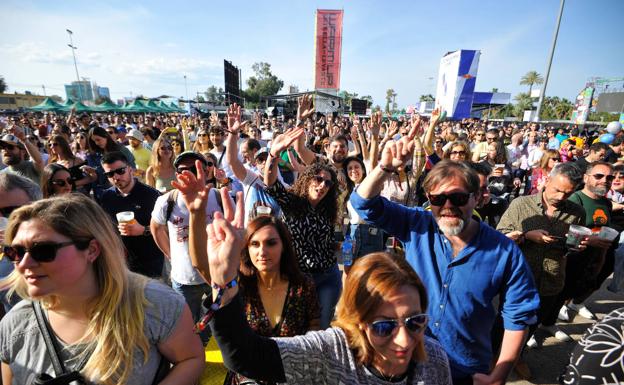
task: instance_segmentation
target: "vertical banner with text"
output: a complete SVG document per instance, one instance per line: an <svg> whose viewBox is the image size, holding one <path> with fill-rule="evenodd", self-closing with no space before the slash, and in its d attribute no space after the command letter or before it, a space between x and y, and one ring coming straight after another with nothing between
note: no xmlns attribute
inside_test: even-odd
<svg viewBox="0 0 624 385"><path fill-rule="evenodd" d="M343 16L344 10L317 10L316 16L315 41L315 89L339 89L340 81L341 53Z"/></svg>

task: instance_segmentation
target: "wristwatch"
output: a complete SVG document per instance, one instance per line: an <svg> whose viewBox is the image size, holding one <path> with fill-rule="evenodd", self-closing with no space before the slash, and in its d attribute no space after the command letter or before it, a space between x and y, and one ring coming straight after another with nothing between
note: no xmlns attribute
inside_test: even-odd
<svg viewBox="0 0 624 385"><path fill-rule="evenodd" d="M144 226L143 236L149 236L151 235L150 228L149 226Z"/></svg>

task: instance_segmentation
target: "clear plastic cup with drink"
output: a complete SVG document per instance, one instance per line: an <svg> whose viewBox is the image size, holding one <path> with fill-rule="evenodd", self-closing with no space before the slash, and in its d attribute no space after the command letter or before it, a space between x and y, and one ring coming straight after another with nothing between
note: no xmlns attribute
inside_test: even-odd
<svg viewBox="0 0 624 385"><path fill-rule="evenodd" d="M615 238L619 235L618 231L610 227L606 226L602 226L598 234L598 237L611 241L615 240Z"/></svg>
<svg viewBox="0 0 624 385"><path fill-rule="evenodd" d="M134 212L130 211L124 211L116 214L116 217L119 224L126 223L131 224L135 222L134 216Z"/></svg>
<svg viewBox="0 0 624 385"><path fill-rule="evenodd" d="M575 225L570 225L567 236L566 241L566 246L571 249L576 250L578 249L583 239L592 235L592 231L588 228L583 226Z"/></svg>

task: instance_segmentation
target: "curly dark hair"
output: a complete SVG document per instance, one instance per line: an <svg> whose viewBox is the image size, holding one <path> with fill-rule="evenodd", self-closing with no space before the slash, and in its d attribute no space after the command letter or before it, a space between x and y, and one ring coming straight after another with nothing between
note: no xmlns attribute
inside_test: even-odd
<svg viewBox="0 0 624 385"><path fill-rule="evenodd" d="M314 177L318 175L321 171L325 171L331 175L332 185L326 194L317 206L317 209L332 223L336 222L338 207L338 181L336 172L331 166L317 162L304 169L290 189L291 193L307 201L308 197L308 189ZM300 206L297 202L292 209L295 210L300 210Z"/></svg>

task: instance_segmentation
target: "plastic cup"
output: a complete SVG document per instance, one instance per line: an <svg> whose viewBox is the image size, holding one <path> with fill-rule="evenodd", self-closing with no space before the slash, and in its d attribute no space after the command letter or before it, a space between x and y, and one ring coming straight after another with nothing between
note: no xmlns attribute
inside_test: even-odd
<svg viewBox="0 0 624 385"><path fill-rule="evenodd" d="M592 235L592 231L589 228L577 225L570 225L566 241L566 246L573 249L577 249L580 245L581 241L586 237Z"/></svg>
<svg viewBox="0 0 624 385"><path fill-rule="evenodd" d="M257 206L256 209L257 215L270 215L272 211L271 207L263 206Z"/></svg>
<svg viewBox="0 0 624 385"><path fill-rule="evenodd" d="M118 223L130 223L134 221L134 212L130 211L124 211L116 214L116 216Z"/></svg>
<svg viewBox="0 0 624 385"><path fill-rule="evenodd" d="M612 241L619 235L619 232L616 230L607 226L602 226L598 235L598 237Z"/></svg>

